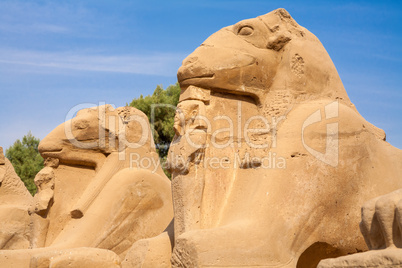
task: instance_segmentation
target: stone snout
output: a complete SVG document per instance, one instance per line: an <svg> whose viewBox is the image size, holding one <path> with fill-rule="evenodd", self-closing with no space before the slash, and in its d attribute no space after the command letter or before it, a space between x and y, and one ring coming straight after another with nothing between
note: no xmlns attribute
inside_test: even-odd
<svg viewBox="0 0 402 268"><path fill-rule="evenodd" d="M195 50L193 53L184 60L182 65L178 71L178 80L183 86L195 84L201 86L201 88L205 81L204 87L208 88L212 86L219 88L227 88L226 84L220 84L217 81L225 78L230 80L237 79L236 76L241 72L241 68L245 68L249 66L255 65L257 61L255 57L249 54L232 49L222 48L207 45L203 45Z"/></svg>
<svg viewBox="0 0 402 268"><path fill-rule="evenodd" d="M240 35L236 33L238 31L237 27L227 27L217 32L210 37L198 48L184 60L182 66L179 68L177 76L181 87L184 90L190 86L194 86L215 91L240 95L245 95L250 96L260 103L263 93L270 88L273 82L280 59L280 53L276 51L252 42L254 40L246 40ZM260 32L268 31L265 26L257 24L253 27L260 29Z"/></svg>
<svg viewBox="0 0 402 268"><path fill-rule="evenodd" d="M99 146L92 146L95 148L83 148L79 146L74 146L74 140L67 138L66 132L68 132L68 128L67 130L64 123L56 128L47 136L41 141L38 147L39 152L44 159L51 158L58 158L61 164L88 166L95 168L100 167L103 163L106 158L106 156L97 152ZM89 142L85 143L89 145Z"/></svg>

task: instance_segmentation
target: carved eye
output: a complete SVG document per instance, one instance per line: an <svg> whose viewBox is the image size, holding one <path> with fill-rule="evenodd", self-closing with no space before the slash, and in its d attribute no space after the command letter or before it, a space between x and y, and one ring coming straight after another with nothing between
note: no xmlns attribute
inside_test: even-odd
<svg viewBox="0 0 402 268"><path fill-rule="evenodd" d="M89 122L86 120L79 120L80 121L76 121L74 124L75 128L78 129L85 129L89 127Z"/></svg>
<svg viewBox="0 0 402 268"><path fill-rule="evenodd" d="M241 27L240 27L238 31L238 35L248 36L249 35L253 34L254 30L251 26L243 26Z"/></svg>

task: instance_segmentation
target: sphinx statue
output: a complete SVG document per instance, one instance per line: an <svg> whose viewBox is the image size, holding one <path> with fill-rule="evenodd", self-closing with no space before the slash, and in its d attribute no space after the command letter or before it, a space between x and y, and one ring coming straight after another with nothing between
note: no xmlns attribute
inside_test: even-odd
<svg viewBox="0 0 402 268"><path fill-rule="evenodd" d="M155 258L164 259L149 248L154 244L172 246L166 240L170 237L174 250L163 258L172 260L170 265L166 260L163 267L294 267L316 267L321 259L340 256L368 250L359 232L360 208L365 201L402 188L402 151L385 142L385 132L365 120L350 101L334 65L320 41L310 32L296 23L286 10L278 9L267 14L226 27L211 35L204 43L185 59L178 72L178 79L182 90L174 127L176 134L169 151L169 166L172 173L172 192L174 208L174 235L160 235L158 244L154 240L142 241L148 255L134 254L139 268L152 259L148 253L153 252Z"/></svg>
<svg viewBox="0 0 402 268"><path fill-rule="evenodd" d="M23 183L16 173L10 161L4 156L2 147L0 147L0 226L0 249L13 249L28 248L30 243L30 232L29 230L30 218L27 212L32 202L32 197Z"/></svg>
<svg viewBox="0 0 402 268"><path fill-rule="evenodd" d="M0 262L8 267L66 267L67 263L73 267L120 267L120 262L134 242L140 239L155 236L163 232L172 220L173 213L170 182L161 168L146 115L132 107L113 108L109 105L80 110L75 117L57 127L39 143L39 152L45 160L45 167L34 177L38 190L29 207L29 213L31 218L30 249L0 251Z"/></svg>

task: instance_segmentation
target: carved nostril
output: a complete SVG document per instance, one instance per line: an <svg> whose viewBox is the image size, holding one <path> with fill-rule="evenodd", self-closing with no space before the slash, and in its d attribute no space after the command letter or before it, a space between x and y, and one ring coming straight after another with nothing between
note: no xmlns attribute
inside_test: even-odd
<svg viewBox="0 0 402 268"><path fill-rule="evenodd" d="M197 61L198 59L198 57L189 57L185 59L182 64L184 66L191 64Z"/></svg>

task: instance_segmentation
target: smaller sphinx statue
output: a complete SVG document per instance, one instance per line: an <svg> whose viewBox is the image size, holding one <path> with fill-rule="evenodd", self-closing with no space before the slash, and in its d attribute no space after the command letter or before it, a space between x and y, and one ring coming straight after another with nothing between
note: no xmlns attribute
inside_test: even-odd
<svg viewBox="0 0 402 268"><path fill-rule="evenodd" d="M45 160L45 166L34 179L38 189L29 208L31 219L30 249L7 251L0 251L0 261L11 267L64 267L68 263L74 263L75 267L119 267L121 260L135 241L141 239L158 235L164 231L174 217L169 179L165 176L161 168L146 115L132 107L113 108L109 105L80 110L74 118L57 127L40 142L39 151Z"/></svg>
<svg viewBox="0 0 402 268"><path fill-rule="evenodd" d="M30 219L27 211L32 201L32 197L15 171L9 160L4 156L2 147L0 147L0 226L0 249L6 249L29 248L29 235L30 237L29 227Z"/></svg>

